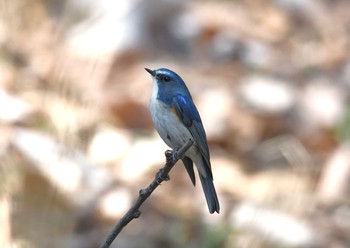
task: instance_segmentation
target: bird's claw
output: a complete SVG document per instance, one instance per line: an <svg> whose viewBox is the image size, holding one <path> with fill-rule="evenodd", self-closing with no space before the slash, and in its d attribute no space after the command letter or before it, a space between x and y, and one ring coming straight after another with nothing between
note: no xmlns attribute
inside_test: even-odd
<svg viewBox="0 0 350 248"><path fill-rule="evenodd" d="M166 161L168 163L174 163L177 159L178 156L177 151L171 150L167 150L165 151Z"/></svg>

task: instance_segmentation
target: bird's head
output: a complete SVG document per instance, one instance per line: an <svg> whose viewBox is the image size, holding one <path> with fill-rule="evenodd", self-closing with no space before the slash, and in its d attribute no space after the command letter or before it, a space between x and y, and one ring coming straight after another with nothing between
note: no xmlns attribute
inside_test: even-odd
<svg viewBox="0 0 350 248"><path fill-rule="evenodd" d="M184 82L180 76L176 73L168 69L164 68L153 70L146 68L144 69L149 73L150 73L153 78L153 95L155 95L158 99L165 100L169 100L174 96L178 94L180 94L186 96L190 96L190 94Z"/></svg>

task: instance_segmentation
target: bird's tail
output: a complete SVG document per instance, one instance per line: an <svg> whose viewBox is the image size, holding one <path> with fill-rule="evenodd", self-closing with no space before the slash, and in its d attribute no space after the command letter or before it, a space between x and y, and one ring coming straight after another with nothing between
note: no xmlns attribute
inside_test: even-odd
<svg viewBox="0 0 350 248"><path fill-rule="evenodd" d="M215 212L219 213L220 209L219 203L213 181L211 178L202 176L199 172L199 175L202 186L205 196L209 210L209 211L211 214Z"/></svg>

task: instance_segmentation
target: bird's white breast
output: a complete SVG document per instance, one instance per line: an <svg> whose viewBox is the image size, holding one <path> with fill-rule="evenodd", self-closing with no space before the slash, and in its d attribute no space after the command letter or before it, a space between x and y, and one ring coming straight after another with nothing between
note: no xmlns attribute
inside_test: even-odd
<svg viewBox="0 0 350 248"><path fill-rule="evenodd" d="M171 106L168 106L163 102L157 99L158 92L159 88L156 81L153 81L153 87L151 99L150 104L150 109L151 115L155 128L163 140L167 145L173 149L176 149L180 147L190 139L194 139L193 138L190 132L173 110ZM206 175L206 171L202 165L202 157L199 151L196 143L194 143L186 153L186 156L192 159L196 165L198 169L202 175Z"/></svg>
<svg viewBox="0 0 350 248"><path fill-rule="evenodd" d="M150 104L150 110L152 119L155 127L157 131L161 137L168 146L172 148L177 148L185 143L188 139L193 138L189 131L184 125L179 118L175 113L171 107L166 105L165 103L157 99L158 90L158 86L156 82L153 82L153 87L151 99Z"/></svg>

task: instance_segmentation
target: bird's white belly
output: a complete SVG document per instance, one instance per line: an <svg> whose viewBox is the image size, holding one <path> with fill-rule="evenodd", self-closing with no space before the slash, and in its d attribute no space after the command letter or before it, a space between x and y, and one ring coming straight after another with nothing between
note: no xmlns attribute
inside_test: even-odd
<svg viewBox="0 0 350 248"><path fill-rule="evenodd" d="M153 100L152 98L150 105L150 110L152 119L155 127L157 131L166 144L170 147L174 149L181 147L185 143L189 140L192 136L188 129L184 125L176 114L172 110L171 108L167 106L159 100ZM188 151L188 156L193 152L195 152L194 149L197 149L195 145Z"/></svg>

